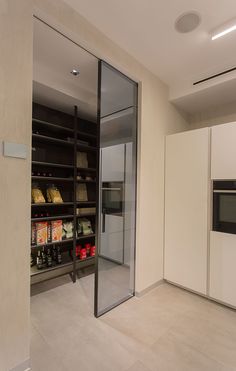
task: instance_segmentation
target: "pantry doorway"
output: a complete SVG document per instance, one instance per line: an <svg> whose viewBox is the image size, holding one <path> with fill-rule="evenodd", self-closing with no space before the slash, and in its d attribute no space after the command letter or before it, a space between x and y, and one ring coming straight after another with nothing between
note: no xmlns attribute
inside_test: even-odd
<svg viewBox="0 0 236 371"><path fill-rule="evenodd" d="M90 53L40 19L34 17L34 26L32 148L31 260L31 293L39 302L41 293L47 291L49 295L54 286L68 284L68 279L77 286L72 289L71 295L80 295L80 278L88 276L86 287L90 301L93 296L94 315L98 317L134 295L135 267L136 175L137 139L137 84L105 62Z"/></svg>

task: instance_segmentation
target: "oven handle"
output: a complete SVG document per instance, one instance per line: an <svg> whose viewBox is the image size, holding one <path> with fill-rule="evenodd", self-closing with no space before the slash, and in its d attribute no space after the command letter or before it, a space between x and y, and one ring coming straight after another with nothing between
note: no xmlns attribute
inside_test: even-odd
<svg viewBox="0 0 236 371"><path fill-rule="evenodd" d="M236 192L236 190L213 190L213 193L230 193L235 194Z"/></svg>

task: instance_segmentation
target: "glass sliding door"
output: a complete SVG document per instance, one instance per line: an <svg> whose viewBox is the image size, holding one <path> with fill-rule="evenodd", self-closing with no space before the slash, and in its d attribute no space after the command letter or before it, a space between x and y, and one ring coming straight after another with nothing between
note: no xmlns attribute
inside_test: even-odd
<svg viewBox="0 0 236 371"><path fill-rule="evenodd" d="M136 192L136 151L137 129L137 84L104 62L100 62L100 176L98 221L98 246L96 260L95 291L95 316L99 316L126 300L134 295L135 243Z"/></svg>

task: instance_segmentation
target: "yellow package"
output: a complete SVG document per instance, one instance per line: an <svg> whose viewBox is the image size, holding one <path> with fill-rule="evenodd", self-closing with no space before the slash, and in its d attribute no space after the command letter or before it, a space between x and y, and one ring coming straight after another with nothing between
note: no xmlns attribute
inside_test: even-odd
<svg viewBox="0 0 236 371"><path fill-rule="evenodd" d="M35 203L45 203L45 199L42 192L38 186L33 185L32 188L32 202Z"/></svg>
<svg viewBox="0 0 236 371"><path fill-rule="evenodd" d="M48 202L57 203L63 203L63 200L61 196L60 192L57 187L53 186L50 186L47 190L47 196Z"/></svg>

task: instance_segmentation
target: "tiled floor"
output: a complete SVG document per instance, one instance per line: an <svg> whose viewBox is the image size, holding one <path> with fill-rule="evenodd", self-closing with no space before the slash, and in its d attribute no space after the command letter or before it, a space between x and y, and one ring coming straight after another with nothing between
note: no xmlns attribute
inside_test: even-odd
<svg viewBox="0 0 236 371"><path fill-rule="evenodd" d="M183 371L236 371L236 312L170 285L164 284L142 297L131 299L99 319L93 318L93 276L91 275L79 280L76 284L72 284L67 278L62 278L56 281L60 286L53 286L49 290L31 297L32 325L32 340L31 349L32 371Z"/></svg>

